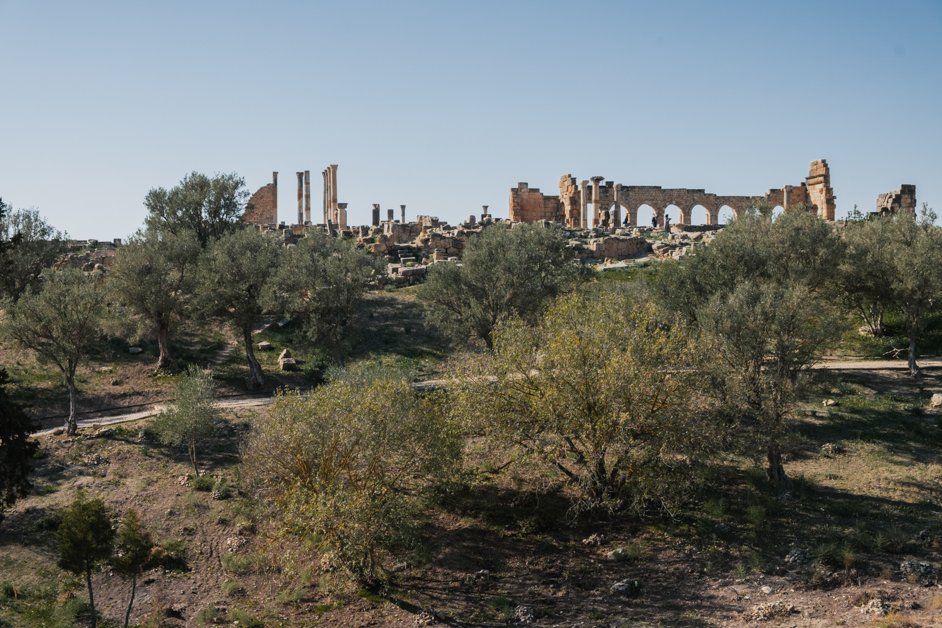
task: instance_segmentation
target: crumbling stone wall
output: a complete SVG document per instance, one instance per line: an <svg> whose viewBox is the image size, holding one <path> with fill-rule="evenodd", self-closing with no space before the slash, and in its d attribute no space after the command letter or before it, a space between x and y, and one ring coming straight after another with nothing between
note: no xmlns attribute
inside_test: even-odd
<svg viewBox="0 0 942 628"><path fill-rule="evenodd" d="M267 226L278 224L277 196L278 172L272 172L272 183L262 186L250 197L243 215L243 221L248 224Z"/></svg>
<svg viewBox="0 0 942 628"><path fill-rule="evenodd" d="M530 188L526 182L519 182L517 188L511 189L509 215L512 222L536 222L540 220L547 220L555 222L563 222L563 211L559 196L546 196L537 188Z"/></svg>
<svg viewBox="0 0 942 628"><path fill-rule="evenodd" d="M881 215L904 213L915 215L917 202L916 199L916 186L911 184L902 184L897 190L878 195L876 206L876 212Z"/></svg>
<svg viewBox="0 0 942 628"><path fill-rule="evenodd" d="M522 182L510 192L510 220L520 222L553 221L571 228L597 227L612 230L624 224L638 226L638 210L644 204L654 209L657 226L664 227L665 211L672 205L678 208L680 216L670 216L674 224L690 225L694 208L701 205L707 213L707 224L717 225L722 207L730 207L735 218L747 208L762 200L787 208L802 205L817 212L824 220L835 220L835 197L830 184L829 169L826 160L816 160L811 163L809 174L804 183L769 190L765 196L719 195L700 189L624 185L596 176L578 183L572 174L560 176L559 196L548 196ZM592 217L588 217L588 207L592 204ZM622 209L625 213L625 221L622 220Z"/></svg>

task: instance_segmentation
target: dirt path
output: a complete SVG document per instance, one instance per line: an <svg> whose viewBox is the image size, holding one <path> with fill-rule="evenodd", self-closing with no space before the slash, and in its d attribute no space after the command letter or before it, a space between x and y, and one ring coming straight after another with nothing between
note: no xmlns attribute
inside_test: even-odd
<svg viewBox="0 0 942 628"><path fill-rule="evenodd" d="M907 361L903 360L846 360L830 358L812 367L816 369L853 371L896 371L908 369ZM132 412L85 417L78 420L78 428L119 424L152 417L161 411L163 404L155 404ZM245 395L219 401L218 406L222 409L232 409L263 406L271 404L272 398ZM414 382L413 386L418 390L429 390L446 386L448 380L442 379ZM942 358L923 359L919 363L921 369L933 369L942 368ZM39 435L52 433L62 426L35 432ZM232 350L231 344L227 349Z"/></svg>

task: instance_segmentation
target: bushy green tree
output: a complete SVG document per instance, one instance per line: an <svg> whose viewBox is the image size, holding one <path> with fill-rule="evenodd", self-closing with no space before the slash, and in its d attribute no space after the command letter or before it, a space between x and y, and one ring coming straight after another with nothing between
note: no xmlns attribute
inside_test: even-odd
<svg viewBox="0 0 942 628"><path fill-rule="evenodd" d="M499 442L517 445L529 458L546 463L573 486L580 509L613 511L629 506L639 509L651 504L667 505L687 488L717 443L714 427L695 385L696 355L681 322L659 314L653 305L638 305L624 294L597 291L591 294L577 293L559 298L536 326L520 319L505 320L494 332L494 351L456 375L454 402L460 414L471 419L471 425Z"/></svg>
<svg viewBox="0 0 942 628"><path fill-rule="evenodd" d="M717 358L708 364L705 375L715 396L741 424L752 440L742 443L748 452L766 454L770 481L779 490L786 490L788 482L780 459L783 439L789 425L786 420L800 395L804 374L840 334L840 314L831 305L838 293L835 275L844 257L844 244L831 225L803 208L794 208L775 218L767 211L749 211L725 228L710 245L677 262L665 262L652 285L653 294L667 309L675 311L691 323L693 331Z"/></svg>
<svg viewBox="0 0 942 628"><path fill-rule="evenodd" d="M931 314L942 309L942 229L934 224L935 215L924 204L922 216L918 220L915 216L904 214L892 218L893 227L894 251L891 289L893 306L905 320L908 338L908 364L911 375L915 376L919 374L917 342L924 330L926 322Z"/></svg>
<svg viewBox="0 0 942 628"><path fill-rule="evenodd" d="M249 369L248 387L255 388L264 385L264 377L261 366L254 354L252 335L253 329L264 310L263 298L268 289L267 284L281 263L284 247L278 240L253 228L244 228L219 238L213 245L201 264L199 290L203 310L209 314L230 322L242 337Z"/></svg>
<svg viewBox="0 0 942 628"><path fill-rule="evenodd" d="M267 420L260 423L250 437L244 456L248 476L255 479L261 503L270 504L287 532L312 541L323 560L343 569L358 582L370 582L378 576L385 555L407 544L421 508L424 490L450 477L460 452L460 443L434 397L418 397L408 382L388 373L362 372L337 374L331 382L314 390L308 397L292 394L277 397Z"/></svg>
<svg viewBox="0 0 942 628"><path fill-rule="evenodd" d="M104 302L103 293L98 279L71 267L46 273L40 290L22 295L19 300L8 308L4 326L6 333L20 345L35 352L39 358L54 365L63 374L69 395L69 414L66 420L67 433L72 436L76 431L76 371L100 339Z"/></svg>
<svg viewBox="0 0 942 628"><path fill-rule="evenodd" d="M788 432L788 420L806 384L809 369L840 336L839 314L825 295L814 292L802 283L781 283L758 280L741 280L730 293L717 293L699 312L700 348L708 357L703 363L714 393L719 397L721 413L739 424L739 440L747 454L759 459L764 453L767 463L767 475L772 485L781 491L787 489L789 482L783 467L783 444Z"/></svg>
<svg viewBox="0 0 942 628"><path fill-rule="evenodd" d="M435 264L429 269L428 278L418 291L418 297L428 305L430 320L462 341L470 337L480 338L489 348L493 345L492 332L500 319L516 316L533 322L546 302L562 292L579 276L580 269L558 228L516 223L512 228L502 225L487 226L480 234L469 238L460 264L443 263Z"/></svg>
<svg viewBox="0 0 942 628"><path fill-rule="evenodd" d="M33 424L21 407L10 398L6 388L8 376L4 369L0 369L0 520L2 520L4 509L12 505L18 498L27 494L31 486L28 475L32 468L32 458L38 447L38 443L29 437Z"/></svg>
<svg viewBox="0 0 942 628"><path fill-rule="evenodd" d="M896 260L896 246L894 236L894 221L891 217L878 217L869 220L865 219L850 221L844 229L844 240L846 244L845 256L836 273L837 283L845 304L858 315L874 336L881 336L884 331L884 316L893 308L893 287L895 280Z"/></svg>
<svg viewBox="0 0 942 628"><path fill-rule="evenodd" d="M99 498L90 499L80 492L75 499L62 513L62 517L58 532L58 563L61 568L80 576L84 576L87 586L91 611L91 628L97 626L97 619L91 575L93 570L112 556L115 535L111 520L111 512Z"/></svg>
<svg viewBox="0 0 942 628"><path fill-rule="evenodd" d="M135 234L117 252L108 274L108 286L111 292L130 314L140 331L153 334L158 341L159 355L156 370L176 371L176 363L171 353L170 336L174 328L183 317L192 296L200 250L198 242L191 232L185 230L179 235L151 230Z"/></svg>
<svg viewBox="0 0 942 628"><path fill-rule="evenodd" d="M66 234L58 231L43 219L37 210L31 209L26 210L6 211L0 210L0 241L6 241L9 246L0 248L0 296L6 296L16 300L31 287L38 287L42 272L51 267L66 250Z"/></svg>
<svg viewBox="0 0 942 628"><path fill-rule="evenodd" d="M174 400L167 409L160 413L154 421L153 427L162 443L172 446L186 445L188 457L196 475L200 475L197 456L197 451L201 441L211 434L219 415L214 400L215 385L211 374L192 366L178 379L174 389Z"/></svg>
<svg viewBox="0 0 942 628"><path fill-rule="evenodd" d="M128 628L131 613L136 592L137 579L148 565L154 545L150 535L142 525L136 511L132 509L125 512L118 529L114 553L109 561L116 572L131 579L131 589L129 601L124 620L124 628Z"/></svg>
<svg viewBox="0 0 942 628"><path fill-rule="evenodd" d="M269 298L275 310L286 316L297 318L311 341L331 352L337 352L342 347L357 304L371 279L381 270L376 258L357 248L349 241L332 237L321 232L310 232L294 246L286 251L284 262L272 281Z"/></svg>
<svg viewBox="0 0 942 628"><path fill-rule="evenodd" d="M145 199L145 206L149 213L146 220L148 228L158 231L167 231L179 236L188 231L194 235L202 248L206 248L211 241L239 228L241 224L240 220L249 194L244 185L244 180L236 174L218 174L212 177L193 171L184 177L179 184L168 190L162 187L150 190Z"/></svg>

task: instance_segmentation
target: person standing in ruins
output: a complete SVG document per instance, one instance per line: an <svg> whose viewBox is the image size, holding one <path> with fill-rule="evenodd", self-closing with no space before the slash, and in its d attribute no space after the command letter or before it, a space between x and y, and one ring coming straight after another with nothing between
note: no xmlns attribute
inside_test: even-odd
<svg viewBox="0 0 942 628"><path fill-rule="evenodd" d="M656 215L653 215L652 218L651 222L652 226L652 229L656 229L657 227L657 220Z"/></svg>
<svg viewBox="0 0 942 628"><path fill-rule="evenodd" d="M669 232L670 230L670 220L669 215L665 213L664 220L664 228L665 232Z"/></svg>

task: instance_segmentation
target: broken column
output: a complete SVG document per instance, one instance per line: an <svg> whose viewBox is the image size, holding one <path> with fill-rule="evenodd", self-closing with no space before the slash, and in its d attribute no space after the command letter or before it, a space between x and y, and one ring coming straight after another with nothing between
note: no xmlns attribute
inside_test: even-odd
<svg viewBox="0 0 942 628"><path fill-rule="evenodd" d="M310 171L306 170L304 173L304 214L303 212L304 223L306 224L311 222L311 207L310 184Z"/></svg>
<svg viewBox="0 0 942 628"><path fill-rule="evenodd" d="M600 182L604 180L604 176L591 176L592 186L592 201L593 208L592 227L594 228L600 226L600 222L601 216L599 207L600 203Z"/></svg>
<svg viewBox="0 0 942 628"><path fill-rule="evenodd" d="M304 179L304 173L300 171L296 173L298 182L297 199L297 223L303 225L304 223L304 208L303 201Z"/></svg>
<svg viewBox="0 0 942 628"><path fill-rule="evenodd" d="M393 209L388 209L387 212L387 221L391 223L395 221L394 213L395 215L395 213Z"/></svg>
<svg viewBox="0 0 942 628"><path fill-rule="evenodd" d="M406 205L400 205L401 213L401 217L400 222L403 224L407 223L406 222Z"/></svg>
<svg viewBox="0 0 942 628"><path fill-rule="evenodd" d="M348 225L347 224L347 203L338 203L338 224L340 229L346 229Z"/></svg>
<svg viewBox="0 0 942 628"><path fill-rule="evenodd" d="M374 203L372 206L372 226L377 227L380 225L380 221L381 213L380 204Z"/></svg>

